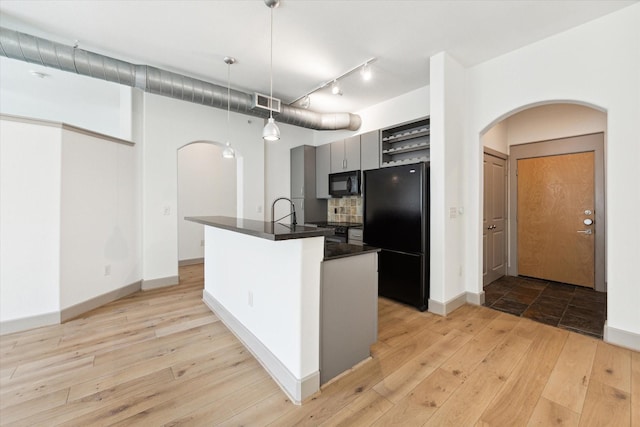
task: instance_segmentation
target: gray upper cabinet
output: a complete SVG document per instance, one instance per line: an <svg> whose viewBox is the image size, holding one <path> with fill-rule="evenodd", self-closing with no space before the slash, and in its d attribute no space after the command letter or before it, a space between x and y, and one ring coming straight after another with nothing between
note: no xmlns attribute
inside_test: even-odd
<svg viewBox="0 0 640 427"><path fill-rule="evenodd" d="M331 143L331 173L335 173L348 171L359 170L360 168L360 136L358 135Z"/></svg>
<svg viewBox="0 0 640 427"><path fill-rule="evenodd" d="M360 145L361 149L361 163L360 167L362 171L366 170L377 169L380 167L380 154L379 135L379 131L375 130L361 135Z"/></svg>
<svg viewBox="0 0 640 427"><path fill-rule="evenodd" d="M311 181L315 184L315 175L316 165L315 148L306 145L302 145L299 147L295 147L291 149L291 198L304 198L306 191L310 185L309 181ZM313 171L313 180L309 180L307 176L311 171ZM307 164L313 159L313 165ZM311 194L315 194L315 186L314 184L313 193Z"/></svg>
<svg viewBox="0 0 640 427"><path fill-rule="evenodd" d="M330 173L335 173L344 171L344 160L345 156L344 149L344 140L340 140L334 142L330 144L330 152L331 156L330 167Z"/></svg>
<svg viewBox="0 0 640 427"><path fill-rule="evenodd" d="M326 221L327 215L327 201L316 199L316 147L304 145L292 148L290 153L291 167L291 198L295 206L298 223L303 224L307 222L320 221Z"/></svg>
<svg viewBox="0 0 640 427"><path fill-rule="evenodd" d="M329 175L331 168L331 144L327 144L316 147L316 197L320 199L329 199L328 175Z"/></svg>
<svg viewBox="0 0 640 427"><path fill-rule="evenodd" d="M316 167L316 158L315 147L303 145L304 146L295 147L291 149L291 198L316 198L316 177L315 173Z"/></svg>

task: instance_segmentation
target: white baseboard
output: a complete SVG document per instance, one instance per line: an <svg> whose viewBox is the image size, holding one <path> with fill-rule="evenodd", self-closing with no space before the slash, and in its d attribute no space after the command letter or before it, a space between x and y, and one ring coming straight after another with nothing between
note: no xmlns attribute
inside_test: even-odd
<svg viewBox="0 0 640 427"><path fill-rule="evenodd" d="M203 264L204 262L204 258L195 258L191 259L180 260L177 265L180 267L185 266L199 264Z"/></svg>
<svg viewBox="0 0 640 427"><path fill-rule="evenodd" d="M636 351L640 351L640 334L635 333L619 329L609 326L605 320L604 331L604 341L612 344L630 349Z"/></svg>
<svg viewBox="0 0 640 427"><path fill-rule="evenodd" d="M293 403L300 405L302 401L320 390L320 376L318 371L304 378L296 378L265 345L243 325L221 304L209 293L205 289L203 292L203 301L220 319L227 327L245 346L272 377L277 382Z"/></svg>
<svg viewBox="0 0 640 427"><path fill-rule="evenodd" d="M4 321L0 322L0 335L4 335L16 332L19 332L40 327L60 324L60 312L56 312L58 311L26 317L22 318Z"/></svg>
<svg viewBox="0 0 640 427"><path fill-rule="evenodd" d="M65 322L82 314L111 302L129 295L140 290L141 288L142 281L138 281L118 289L111 291L88 300L64 309L60 312L60 322Z"/></svg>
<svg viewBox="0 0 640 427"><path fill-rule="evenodd" d="M141 290L148 290L165 287L171 286L179 284L179 276L170 276L166 277L148 280L142 280Z"/></svg>
<svg viewBox="0 0 640 427"><path fill-rule="evenodd" d="M486 292L482 291L478 293L468 292L466 292L466 302L470 304L477 305L483 305L485 302L485 293Z"/></svg>
<svg viewBox="0 0 640 427"><path fill-rule="evenodd" d="M467 299L466 293L463 293L444 303L435 300L429 299L428 304L428 311L441 316L445 316L449 314L466 303Z"/></svg>
<svg viewBox="0 0 640 427"><path fill-rule="evenodd" d="M0 335L23 331L40 327L60 324L79 316L89 311L124 297L141 289L141 280L82 302L57 312L48 313L12 320L0 322Z"/></svg>
<svg viewBox="0 0 640 427"><path fill-rule="evenodd" d="M428 311L441 316L446 316L465 304L466 303L477 305L483 305L485 301L485 294L483 290L480 293L464 292L444 303L430 299L428 302Z"/></svg>

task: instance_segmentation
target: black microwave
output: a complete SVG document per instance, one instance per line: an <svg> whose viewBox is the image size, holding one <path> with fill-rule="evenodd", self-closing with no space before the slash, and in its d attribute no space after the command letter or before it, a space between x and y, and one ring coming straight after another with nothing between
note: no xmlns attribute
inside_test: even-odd
<svg viewBox="0 0 640 427"><path fill-rule="evenodd" d="M329 194L333 197L338 197L356 195L360 195L360 177L361 175L360 170L330 174L329 175Z"/></svg>

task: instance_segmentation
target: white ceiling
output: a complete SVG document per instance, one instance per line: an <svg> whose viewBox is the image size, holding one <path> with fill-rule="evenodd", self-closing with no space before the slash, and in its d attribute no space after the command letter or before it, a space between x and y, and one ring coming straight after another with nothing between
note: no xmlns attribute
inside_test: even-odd
<svg viewBox="0 0 640 427"><path fill-rule="evenodd" d="M281 0L280 8L274 9L274 96L287 103L372 57L379 58L373 65L374 78L365 84L356 72L342 81L343 96L332 96L326 88L312 95L310 108L317 111L355 111L429 84L429 56L445 50L465 66L474 65L573 27L637 2L612 0L562 1L479 1L359 1ZM0 5L0 25L70 45L79 40L79 47L139 64L147 64L227 86L227 66L223 61L224 56L234 56L238 61L231 69L231 87L248 92L269 93L269 9L262 0L201 1L103 0L61 1L1 0Z"/></svg>

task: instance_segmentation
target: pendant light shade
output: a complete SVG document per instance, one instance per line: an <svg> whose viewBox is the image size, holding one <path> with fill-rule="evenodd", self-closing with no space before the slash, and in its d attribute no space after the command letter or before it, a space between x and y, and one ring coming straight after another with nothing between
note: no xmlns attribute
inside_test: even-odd
<svg viewBox="0 0 640 427"><path fill-rule="evenodd" d="M227 141L226 145L222 153L223 158L230 159L236 158L235 157L235 152L233 148L231 147L229 142Z"/></svg>
<svg viewBox="0 0 640 427"><path fill-rule="evenodd" d="M280 131L277 125L272 117L270 117L267 122L263 130L263 139L266 141L276 141L280 139Z"/></svg>
<svg viewBox="0 0 640 427"><path fill-rule="evenodd" d="M273 100L273 9L279 5L279 0L265 0L265 4L271 9L270 14L270 91L269 108ZM276 141L280 139L280 131L273 118L272 111L270 109L270 116L263 130L263 139L266 141Z"/></svg>

